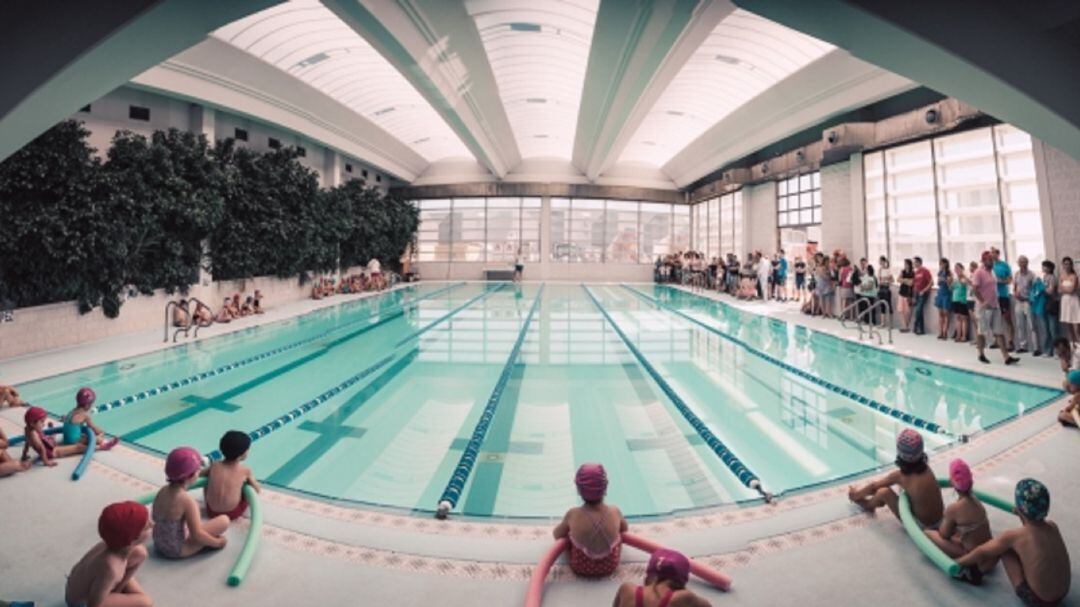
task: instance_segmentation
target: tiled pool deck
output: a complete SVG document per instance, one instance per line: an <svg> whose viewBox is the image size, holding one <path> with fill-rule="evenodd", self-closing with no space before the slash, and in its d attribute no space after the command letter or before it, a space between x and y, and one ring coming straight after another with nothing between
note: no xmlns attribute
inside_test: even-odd
<svg viewBox="0 0 1080 607"><path fill-rule="evenodd" d="M223 581L243 540L246 522L236 524L223 555L208 554L178 563L151 558L138 577L161 605L297 604L520 605L533 564L550 543L550 523L463 519L445 521L395 512L337 506L276 491L264 491L265 540L247 581L239 588L227 588ZM785 496L775 505L719 508L676 518L632 522L635 532L680 549L732 574L736 588L725 596L696 585L717 604L753 605L798 603L808 605L871 601L882 604L1017 605L1002 571L990 577L981 589L946 580L908 541L899 524L889 516L866 517L847 502L843 485ZM154 491L162 476L160 459L132 448L122 447L96 457L86 478L75 485L69 479L73 458L51 471L40 468L1 481L0 515L7 558L0 560L0 600L36 600L39 605L61 605L64 574L96 538L95 517L105 503ZM973 463L980 488L1006 496L1017 478L1034 475L1048 484L1053 494L1052 518L1062 525L1068 546L1080 546L1080 514L1068 506L1080 498L1080 487L1070 466L1080 454L1080 433L1054 424L1055 405L975 437L971 442L937 455L931 463L940 471L959 453ZM16 383L158 348L161 334L148 332L0 362L0 383ZM901 353L1022 380L1055 386L1061 374L1052 361L1025 357L1020 369L977 365L971 346L898 334L894 348ZM608 605L619 581L641 578L644 557L627 550L624 564L611 580L588 582L576 579L561 565L549 577L545 605ZM803 317L789 304L739 304L742 308L851 338L836 322ZM302 302L271 311L259 322L270 322L346 300L335 298L318 302ZM8 435L21 433L21 411L3 410L0 421ZM996 530L1017 524L1013 518L994 511L991 522ZM1080 555L1074 553L1074 574L1080 571Z"/></svg>

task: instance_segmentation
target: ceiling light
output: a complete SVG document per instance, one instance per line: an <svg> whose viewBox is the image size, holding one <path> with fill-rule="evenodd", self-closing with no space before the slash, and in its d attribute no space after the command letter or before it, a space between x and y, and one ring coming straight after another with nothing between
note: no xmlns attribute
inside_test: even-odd
<svg viewBox="0 0 1080 607"><path fill-rule="evenodd" d="M510 23L509 26L512 31L531 32L537 33L541 31L541 27L539 24L518 22L519 23Z"/></svg>
<svg viewBox="0 0 1080 607"><path fill-rule="evenodd" d="M394 111L396 107L388 107L377 111L373 114L376 116L380 116Z"/></svg>
<svg viewBox="0 0 1080 607"><path fill-rule="evenodd" d="M547 103L547 99L543 98L527 98L525 103L542 104Z"/></svg>
<svg viewBox="0 0 1080 607"><path fill-rule="evenodd" d="M666 112L668 115L677 116L683 116L684 112L680 111L670 110Z"/></svg>
<svg viewBox="0 0 1080 607"><path fill-rule="evenodd" d="M319 52L301 61L296 66L302 68L316 64L325 60L329 58L328 54L324 52Z"/></svg>
<svg viewBox="0 0 1080 607"><path fill-rule="evenodd" d="M735 57L727 55L719 54L715 56L716 60L726 63L734 65L741 63L741 60Z"/></svg>

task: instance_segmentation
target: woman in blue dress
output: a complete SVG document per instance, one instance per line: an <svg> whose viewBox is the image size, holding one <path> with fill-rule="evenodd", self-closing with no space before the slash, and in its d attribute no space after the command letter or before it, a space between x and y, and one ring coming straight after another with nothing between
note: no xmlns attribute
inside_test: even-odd
<svg viewBox="0 0 1080 607"><path fill-rule="evenodd" d="M948 258L942 258L939 262L939 271L937 277L937 290L934 302L935 307L938 309L939 319L939 331L938 340L944 340L948 338L951 302L951 289L952 277Z"/></svg>

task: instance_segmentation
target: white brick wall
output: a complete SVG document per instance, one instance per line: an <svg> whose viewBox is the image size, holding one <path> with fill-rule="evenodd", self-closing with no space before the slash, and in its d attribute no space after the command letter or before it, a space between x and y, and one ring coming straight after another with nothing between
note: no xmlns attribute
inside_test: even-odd
<svg viewBox="0 0 1080 607"><path fill-rule="evenodd" d="M1057 149L1033 138L1035 164L1040 200L1043 216L1044 237L1047 244L1047 257L1057 261L1066 256L1080 258L1080 205L1080 161Z"/></svg>
<svg viewBox="0 0 1080 607"><path fill-rule="evenodd" d="M747 249L751 251L759 250L768 254L775 252L778 247L776 182L768 181L760 184L744 188L743 195L746 206L744 233L747 239ZM739 251L740 260L745 256L746 251Z"/></svg>

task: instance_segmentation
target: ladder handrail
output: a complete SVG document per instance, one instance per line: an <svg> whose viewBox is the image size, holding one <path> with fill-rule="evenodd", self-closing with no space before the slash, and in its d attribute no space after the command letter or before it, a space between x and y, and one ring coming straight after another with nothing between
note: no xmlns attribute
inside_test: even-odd
<svg viewBox="0 0 1080 607"><path fill-rule="evenodd" d="M170 317L169 312L171 308L180 305L175 301L171 300L166 303L165 310L165 322L164 335L163 342L169 342L169 331L172 326L172 323ZM174 340L175 342L175 335Z"/></svg>
<svg viewBox="0 0 1080 607"><path fill-rule="evenodd" d="M882 314L888 317L887 327L889 338L889 343L893 344L892 335L892 314L889 306L886 301L878 299L864 310L856 316L856 323L859 328L860 340L862 339L863 330L862 328L864 323L866 324L867 335L872 338L876 333L880 346L883 342L880 331L876 325L868 320L867 316L872 320L874 311L882 308Z"/></svg>
<svg viewBox="0 0 1080 607"><path fill-rule="evenodd" d="M209 324L203 325L203 324L194 322L194 317L195 316L191 315L191 320L195 327L195 331L193 337L197 338L199 330L205 326L211 326L214 322L213 315ZM198 310L198 306L200 305L211 311L212 316L212 308L197 298L193 297L189 297L189 302L196 302L196 310Z"/></svg>
<svg viewBox="0 0 1080 607"><path fill-rule="evenodd" d="M843 328L848 328L846 323L849 319L847 317L848 312L857 307L860 304L856 298L856 301L843 308L839 315L839 319Z"/></svg>

